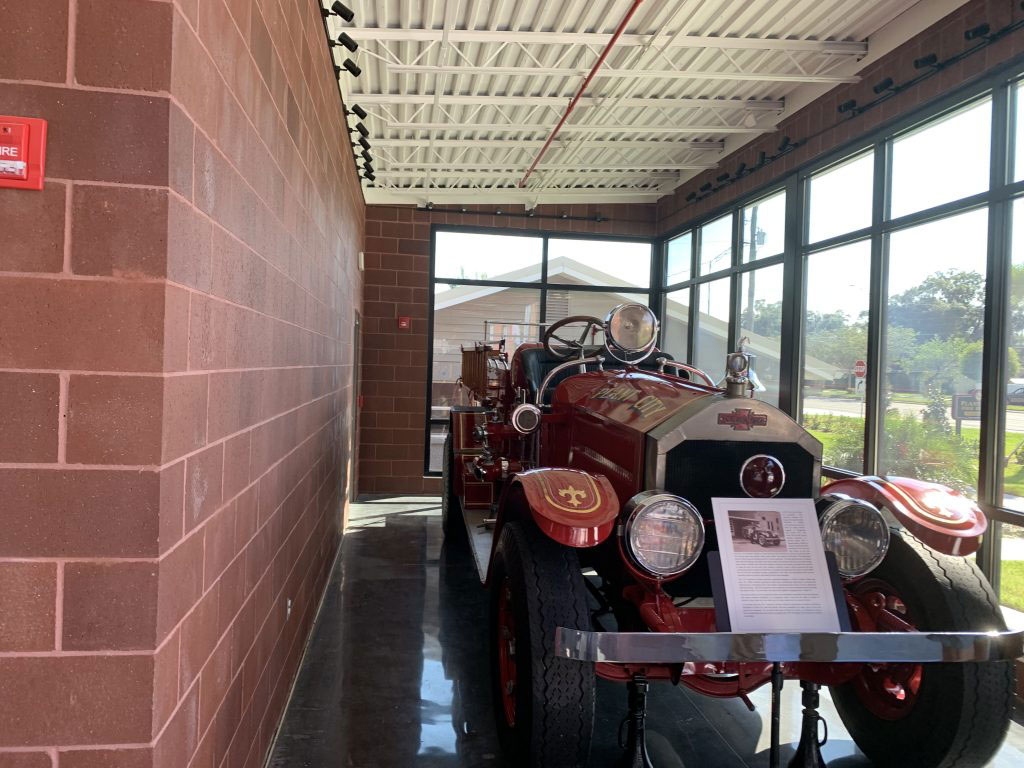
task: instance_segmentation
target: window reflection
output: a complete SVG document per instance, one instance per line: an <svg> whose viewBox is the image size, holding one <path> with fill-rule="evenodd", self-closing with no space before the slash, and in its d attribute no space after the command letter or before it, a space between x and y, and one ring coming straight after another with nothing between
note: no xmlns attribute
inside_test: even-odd
<svg viewBox="0 0 1024 768"><path fill-rule="evenodd" d="M667 294L665 300L665 310L662 322L663 334L662 349L672 355L675 360L685 362L688 358L688 338L690 295L691 288L684 288Z"/></svg>
<svg viewBox="0 0 1024 768"><path fill-rule="evenodd" d="M739 336L747 339L745 350L754 356L753 367L757 377L764 389L755 390L754 397L777 406L779 397L783 275L783 264L773 266L744 273L741 279L740 308L739 318L740 328Z"/></svg>
<svg viewBox="0 0 1024 768"><path fill-rule="evenodd" d="M823 443L823 461L828 465L859 472L863 470L866 366L870 279L871 247L869 239L812 254L807 257L807 282L804 324L804 357L802 369L802 424Z"/></svg>
<svg viewBox="0 0 1024 768"><path fill-rule="evenodd" d="M637 287L646 288L650 286L651 244L622 241L582 239L562 239L550 238L548 245L548 281L552 283Z"/></svg>
<svg viewBox="0 0 1024 768"><path fill-rule="evenodd" d="M666 258L666 278L665 285L674 285L689 279L691 271L692 245L692 233L688 232L669 241L667 245Z"/></svg>
<svg viewBox="0 0 1024 768"><path fill-rule="evenodd" d="M981 209L890 234L886 336L882 408L884 420L880 443L880 469L883 473L916 477L942 483L975 496L978 473L979 414L976 409L952 410L953 405L980 397L984 300L987 240L987 210Z"/></svg>
<svg viewBox="0 0 1024 768"><path fill-rule="evenodd" d="M741 236L742 244L742 262L746 263L761 258L781 254L785 247L785 223L786 193L783 191L759 201L743 209L743 223Z"/></svg>
<svg viewBox="0 0 1024 768"><path fill-rule="evenodd" d="M541 267L543 251L543 239L536 237L496 235L447 231L437 231L436 236L434 274L437 279L444 278L474 280L501 280L509 282L539 282L541 278ZM439 282L435 287L436 292L445 291L447 287Z"/></svg>
<svg viewBox="0 0 1024 768"><path fill-rule="evenodd" d="M727 277L697 286L697 310L695 340L695 365L706 373L715 381L721 379L724 374L725 359L727 352L731 301L730 290L731 278Z"/></svg>
<svg viewBox="0 0 1024 768"><path fill-rule="evenodd" d="M699 262L700 275L705 275L726 269L732 266L732 214L728 214L705 225L700 229Z"/></svg>

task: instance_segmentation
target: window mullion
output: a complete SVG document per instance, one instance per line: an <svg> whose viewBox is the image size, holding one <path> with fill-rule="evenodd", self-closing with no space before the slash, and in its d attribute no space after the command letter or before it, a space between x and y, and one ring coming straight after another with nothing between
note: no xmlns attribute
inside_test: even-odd
<svg viewBox="0 0 1024 768"><path fill-rule="evenodd" d="M871 252L871 263L865 404L865 425L864 470L865 474L877 474L879 465L878 456L884 411L882 400L885 329L885 317L888 275L888 252L882 231L882 227L887 210L887 192L891 167L889 143L883 141L876 144L874 148Z"/></svg>
<svg viewBox="0 0 1024 768"><path fill-rule="evenodd" d="M806 300L804 288L804 260L801 253L802 212L804 207L803 184L795 173L786 182L786 195L784 268L780 350L780 380L779 407L795 419L799 419L803 338L803 319Z"/></svg>

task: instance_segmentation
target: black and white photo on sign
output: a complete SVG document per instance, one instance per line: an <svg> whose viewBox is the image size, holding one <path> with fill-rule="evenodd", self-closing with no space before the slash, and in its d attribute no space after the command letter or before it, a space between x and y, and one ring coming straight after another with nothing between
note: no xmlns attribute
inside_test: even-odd
<svg viewBox="0 0 1024 768"><path fill-rule="evenodd" d="M774 510L735 509L728 512L730 530L734 550L738 552L759 552L765 550L782 552L786 551L785 532L780 513Z"/></svg>

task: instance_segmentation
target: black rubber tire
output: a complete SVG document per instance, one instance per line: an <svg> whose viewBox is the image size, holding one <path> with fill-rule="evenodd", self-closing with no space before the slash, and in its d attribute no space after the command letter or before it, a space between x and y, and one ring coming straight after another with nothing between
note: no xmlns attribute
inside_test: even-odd
<svg viewBox="0 0 1024 768"><path fill-rule="evenodd" d="M459 541L466 539L465 525L462 517L460 502L454 491L454 455L451 443L452 439L449 431L444 443L442 463L442 495L441 506L443 531L447 540Z"/></svg>
<svg viewBox="0 0 1024 768"><path fill-rule="evenodd" d="M857 692L856 681L831 688L832 698L840 716L855 743L875 765L903 768L969 768L985 766L997 751L1007 731L1014 705L1014 678L1012 662L924 664L917 702L908 714L897 720L883 719L864 706ZM985 577L972 561L935 552L906 532L894 532L886 559L868 578L879 578L894 587L906 604L908 615L919 630L958 631L1006 629L997 600Z"/></svg>
<svg viewBox="0 0 1024 768"><path fill-rule="evenodd" d="M496 723L500 740L513 765L519 768L566 768L587 765L594 723L595 677L593 665L553 656L555 627L591 629L590 610L576 552L549 539L530 522L511 522L503 527L491 572L491 595L490 646L493 698ZM504 710L498 665L498 596L507 578L511 591L510 597L515 626L516 695L514 728L508 724Z"/></svg>

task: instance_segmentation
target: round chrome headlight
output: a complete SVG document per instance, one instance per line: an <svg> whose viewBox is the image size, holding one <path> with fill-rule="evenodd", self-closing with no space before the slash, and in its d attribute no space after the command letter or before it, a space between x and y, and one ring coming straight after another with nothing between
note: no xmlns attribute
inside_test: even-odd
<svg viewBox="0 0 1024 768"><path fill-rule="evenodd" d="M671 494L651 491L635 495L626 505L627 520L624 532L624 549L637 567L659 579L671 578L682 573L693 565L702 551L705 538L704 524L699 512L694 505L682 498Z"/></svg>
<svg viewBox="0 0 1024 768"><path fill-rule="evenodd" d="M652 310L645 305L633 303L620 305L611 310L604 321L606 337L614 347L624 352L633 353L642 352L652 348L656 340L658 328L658 322Z"/></svg>
<svg viewBox="0 0 1024 768"><path fill-rule="evenodd" d="M541 411L536 405L530 404L520 404L512 411L511 418L512 425L519 433L524 435L529 434L536 430L540 425L541 421Z"/></svg>
<svg viewBox="0 0 1024 768"><path fill-rule="evenodd" d="M835 555L839 572L845 578L856 578L868 574L882 562L888 550L890 539L889 527L881 512L869 502L837 493L824 495L816 504L824 547Z"/></svg>

